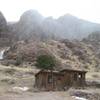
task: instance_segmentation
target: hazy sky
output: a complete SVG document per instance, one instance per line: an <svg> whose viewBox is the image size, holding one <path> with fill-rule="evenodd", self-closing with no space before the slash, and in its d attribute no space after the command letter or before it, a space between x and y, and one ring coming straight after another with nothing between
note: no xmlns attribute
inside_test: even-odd
<svg viewBox="0 0 100 100"><path fill-rule="evenodd" d="M35 9L39 11L42 15L47 16L53 16L54 18L58 18L58 17L67 13L69 13L78 17L84 19L94 22L100 23L100 0L0 0L0 9L8 21L14 21L18 20L22 13L27 10L31 9Z"/></svg>

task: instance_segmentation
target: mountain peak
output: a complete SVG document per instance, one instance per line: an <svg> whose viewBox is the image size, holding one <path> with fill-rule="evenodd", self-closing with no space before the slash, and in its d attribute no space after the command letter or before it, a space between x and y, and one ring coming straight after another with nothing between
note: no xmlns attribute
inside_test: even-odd
<svg viewBox="0 0 100 100"><path fill-rule="evenodd" d="M75 16L69 13L67 13L62 16L71 17L75 17Z"/></svg>
<svg viewBox="0 0 100 100"><path fill-rule="evenodd" d="M29 10L25 12L24 12L20 18L20 20L24 20L23 19L27 20L28 19L29 20L34 19L32 20L36 19L41 20L43 19L43 17L38 11L34 10Z"/></svg>

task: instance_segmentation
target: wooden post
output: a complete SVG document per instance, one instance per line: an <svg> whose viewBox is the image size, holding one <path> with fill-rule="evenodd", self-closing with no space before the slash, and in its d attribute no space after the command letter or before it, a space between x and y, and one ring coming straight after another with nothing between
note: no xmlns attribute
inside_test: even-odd
<svg viewBox="0 0 100 100"><path fill-rule="evenodd" d="M51 68L51 73L52 81L52 91L54 87L53 88L54 83L53 82L54 82L53 77L53 70Z"/></svg>

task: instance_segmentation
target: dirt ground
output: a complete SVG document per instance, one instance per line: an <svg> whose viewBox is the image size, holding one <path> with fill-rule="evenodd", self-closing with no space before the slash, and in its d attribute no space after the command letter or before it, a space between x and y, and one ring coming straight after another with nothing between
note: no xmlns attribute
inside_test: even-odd
<svg viewBox="0 0 100 100"><path fill-rule="evenodd" d="M66 92L36 92L36 93L30 90L34 90L34 75L37 71L35 68L35 70L29 67L27 68L18 67L14 66L6 66L0 65L0 100L73 100L71 96ZM28 91L24 91L19 88L24 88L22 87L26 87L30 89Z"/></svg>
<svg viewBox="0 0 100 100"><path fill-rule="evenodd" d="M36 91L34 87L35 77L34 78L35 73L36 73L39 71L30 67L26 68L13 66L6 66L0 65L0 100L78 100L80 99L76 99L72 97L74 95L70 95L70 91L60 92L33 92ZM94 81L99 81L100 79L100 72L88 72L86 77L87 79L85 80ZM92 92L92 94L97 93L95 94L100 94L100 89L100 88L96 88L98 89L91 87L89 87L89 90L86 86L86 90L83 91L83 89L81 90L78 90L80 94L80 91L83 92L82 95L85 91L85 94L89 92L89 94L91 94L90 92ZM87 99L90 100L100 100L100 95L99 96L95 98L97 99ZM77 91L77 89L72 89L72 90L70 89L72 94L75 90L75 94ZM26 91L22 90L24 89L29 89ZM84 97L83 95L80 97ZM92 97L91 96L91 95L88 96ZM93 96L94 98L94 95Z"/></svg>
<svg viewBox="0 0 100 100"><path fill-rule="evenodd" d="M41 92L39 93L24 94L20 95L12 94L14 95L10 94L0 96L0 100L75 100L70 96L69 96L67 92Z"/></svg>

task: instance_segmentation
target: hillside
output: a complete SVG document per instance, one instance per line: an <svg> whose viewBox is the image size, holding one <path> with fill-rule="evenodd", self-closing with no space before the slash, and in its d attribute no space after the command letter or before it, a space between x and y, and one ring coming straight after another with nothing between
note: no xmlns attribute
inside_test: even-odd
<svg viewBox="0 0 100 100"><path fill-rule="evenodd" d="M100 32L94 32L87 37L88 38L83 39L83 41L84 43L92 45L93 48L92 49L95 55L100 59Z"/></svg>
<svg viewBox="0 0 100 100"><path fill-rule="evenodd" d="M36 59L37 56L43 54L48 54L53 55L56 59L58 63L56 70L57 69L65 68L69 67L79 69L77 68L85 69L91 71L96 71L100 70L100 61L98 55L97 56L95 51L94 53L94 46L91 44L87 44L83 42L75 40L71 41L72 40L67 40L57 41L51 40L47 42L36 41L32 41L28 42L20 41L11 46L11 48L5 52L4 58L5 58L3 63L6 65L10 65L11 64L21 66L30 66L34 68Z"/></svg>

